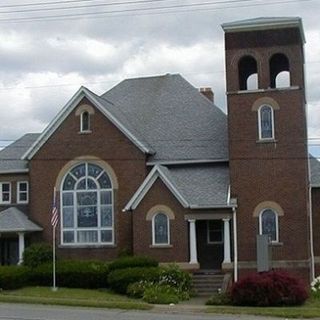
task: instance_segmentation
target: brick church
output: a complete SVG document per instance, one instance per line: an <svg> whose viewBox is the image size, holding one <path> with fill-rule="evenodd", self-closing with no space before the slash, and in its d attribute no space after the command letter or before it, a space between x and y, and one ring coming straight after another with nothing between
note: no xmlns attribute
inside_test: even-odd
<svg viewBox="0 0 320 320"><path fill-rule="evenodd" d="M320 233L315 231L320 227L320 162L308 155L303 47L305 40L301 19L294 17L282 18L260 18L222 24L225 35L226 87L228 116L214 104L212 91L208 88L196 89L181 76L176 74L124 80L100 96L83 87L78 90L42 133L25 135L0 152L0 265L22 263L24 247L38 241L52 243L51 212L55 189L59 214L59 220L56 231L56 244L58 256L71 259L99 259L108 261L125 252L153 257L162 262L175 262L183 268L193 270L212 270L232 274L235 279L248 272L257 270L257 242L260 235L267 235L271 268L281 268L303 275L304 279L313 278L320 270Z"/></svg>

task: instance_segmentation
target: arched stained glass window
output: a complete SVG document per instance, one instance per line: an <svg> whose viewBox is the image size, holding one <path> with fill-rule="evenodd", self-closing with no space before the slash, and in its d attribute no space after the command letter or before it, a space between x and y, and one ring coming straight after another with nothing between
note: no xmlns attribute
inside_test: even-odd
<svg viewBox="0 0 320 320"><path fill-rule="evenodd" d="M258 114L259 128L259 139L273 139L274 137L274 119L273 110L272 106L264 105L259 108Z"/></svg>
<svg viewBox="0 0 320 320"><path fill-rule="evenodd" d="M113 194L112 183L107 173L100 166L90 163L81 163L72 168L65 176L62 183L61 192L61 243L70 245L83 244L113 244L114 240Z"/></svg>
<svg viewBox="0 0 320 320"><path fill-rule="evenodd" d="M264 209L260 214L259 220L260 228L260 234L266 234L270 236L270 240L273 242L278 242L279 240L278 219L278 215L273 209L267 208L269 209Z"/></svg>
<svg viewBox="0 0 320 320"><path fill-rule="evenodd" d="M162 213L157 213L153 218L153 224L152 228L153 234L153 244L156 245L162 245L169 244L170 242L169 220L169 219L166 214Z"/></svg>
<svg viewBox="0 0 320 320"><path fill-rule="evenodd" d="M80 122L81 120L80 126L81 126L80 130L81 132L90 131L90 115L88 111L84 111L83 113L82 111L81 118Z"/></svg>

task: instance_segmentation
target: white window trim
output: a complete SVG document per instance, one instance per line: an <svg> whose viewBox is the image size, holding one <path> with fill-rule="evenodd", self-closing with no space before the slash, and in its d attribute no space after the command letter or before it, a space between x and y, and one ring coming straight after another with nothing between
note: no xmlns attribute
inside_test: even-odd
<svg viewBox="0 0 320 320"><path fill-rule="evenodd" d="M85 110L81 113L80 118L80 132L85 133L91 132L91 123L90 119L91 121L90 113L86 110ZM83 127L83 117L84 113L87 113L88 115L88 129L84 130Z"/></svg>
<svg viewBox="0 0 320 320"><path fill-rule="evenodd" d="M259 140L267 141L268 140L274 140L275 138L275 132L274 115L274 111L273 107L267 104L263 104L259 107L258 112L258 126L259 136ZM262 136L261 123L261 109L264 107L268 107L271 109L271 113L272 131L272 137L263 138Z"/></svg>
<svg viewBox="0 0 320 320"><path fill-rule="evenodd" d="M276 217L276 240L272 240L271 243L279 243L279 222L278 220L279 216L277 212L277 211L272 208L266 208L262 209L259 215L259 234L262 235L262 215L265 210L272 210L274 213Z"/></svg>
<svg viewBox="0 0 320 320"><path fill-rule="evenodd" d="M157 246L161 247L162 246L166 246L170 245L170 219L168 215L164 212L157 212L153 215L152 220L152 246ZM166 216L167 220L167 222L168 238L166 243L156 243L155 240L155 217L159 214L164 214Z"/></svg>
<svg viewBox="0 0 320 320"><path fill-rule="evenodd" d="M98 178L105 172L109 176L111 183L111 189L99 189L97 193L97 203L101 204L100 203L100 193L104 191L111 191L111 196L112 202L111 206L112 212L112 227L106 227L87 228L71 227L63 227L63 193L73 193L73 203L76 203L76 196L77 192L75 189L71 190L63 190L64 181L69 173L72 175L71 170L82 163L78 163L78 164L70 168L66 173L61 183L60 192L60 217L59 221L60 225L60 242L62 246L71 247L96 246L115 246L115 232L114 209L114 196L112 180L111 181L110 175L105 169L101 167L102 171L96 178L90 177L92 179L97 183ZM98 231L98 242L77 242L78 238L77 231ZM112 230L112 242L101 242L101 235L100 231L107 231ZM74 233L74 243L63 242L63 231L70 231ZM77 207L73 204L73 211L74 227L77 222ZM100 224L101 214L101 205L98 206L98 225ZM86 166L86 173L90 162L83 162ZM77 180L76 185L81 179L74 177Z"/></svg>
<svg viewBox="0 0 320 320"><path fill-rule="evenodd" d="M10 182L5 181L0 183L0 204L11 204L12 197L12 193L11 182ZM2 200L3 188L3 184L9 184L9 199L8 201L4 201Z"/></svg>
<svg viewBox="0 0 320 320"><path fill-rule="evenodd" d="M25 204L29 202L29 185L28 181L18 181L17 184L17 203L21 204ZM20 191L20 185L23 183L27 184L26 185L26 191ZM26 193L26 200L20 200L20 193Z"/></svg>
<svg viewBox="0 0 320 320"><path fill-rule="evenodd" d="M209 228L210 220L207 220L207 244L223 244L224 242L224 232L223 225L221 230L222 234L222 240L220 241L210 241L209 230Z"/></svg>

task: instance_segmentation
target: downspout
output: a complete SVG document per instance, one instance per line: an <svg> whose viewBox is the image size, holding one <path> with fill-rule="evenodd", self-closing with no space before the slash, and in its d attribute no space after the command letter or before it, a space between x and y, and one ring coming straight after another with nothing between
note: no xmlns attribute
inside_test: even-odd
<svg viewBox="0 0 320 320"><path fill-rule="evenodd" d="M236 207L234 207L232 208L233 212L233 230L234 236L233 234L234 240L234 282L237 282L238 280L238 254L237 237L237 216Z"/></svg>
<svg viewBox="0 0 320 320"><path fill-rule="evenodd" d="M315 263L314 252L313 233L313 225L312 206L312 194L311 179L310 160L310 156L308 156L308 185L309 205L309 214L310 234L310 254L311 262L310 260L311 266L310 264L310 269L311 283L315 278Z"/></svg>

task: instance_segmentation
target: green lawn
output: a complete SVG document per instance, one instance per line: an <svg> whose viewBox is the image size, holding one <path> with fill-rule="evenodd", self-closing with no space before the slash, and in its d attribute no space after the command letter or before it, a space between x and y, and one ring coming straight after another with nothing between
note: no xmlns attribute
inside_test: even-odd
<svg viewBox="0 0 320 320"><path fill-rule="evenodd" d="M30 303L51 304L76 306L110 308L133 309L145 310L152 308L149 305L138 300L131 299L121 295L114 294L107 290L72 289L66 288L60 288L56 291L54 291L50 288L46 287L27 287L22 289L9 291L0 291L0 302L13 302Z"/></svg>
<svg viewBox="0 0 320 320"><path fill-rule="evenodd" d="M207 311L208 313L227 314L246 314L264 316L268 316L290 318L315 318L320 317L320 299L309 299L303 306L293 307L245 307L223 306L212 306L208 307Z"/></svg>

